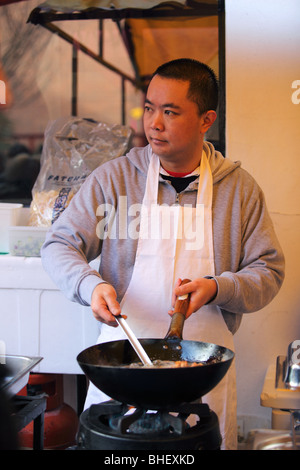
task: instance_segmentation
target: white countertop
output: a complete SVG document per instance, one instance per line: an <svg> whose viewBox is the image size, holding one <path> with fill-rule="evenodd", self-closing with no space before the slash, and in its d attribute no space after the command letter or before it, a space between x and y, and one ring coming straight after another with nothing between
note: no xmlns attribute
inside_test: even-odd
<svg viewBox="0 0 300 470"><path fill-rule="evenodd" d="M76 360L77 355L84 349L96 343L99 332L99 324L94 318L90 308L72 302L65 298L52 281L42 267L41 259L37 257L28 258L6 255L0 255L0 341L2 350L5 349L6 354L18 355L41 356L42 360L35 371L53 373L77 374L81 372Z"/></svg>
<svg viewBox="0 0 300 470"><path fill-rule="evenodd" d="M45 289L58 290L58 289L43 269L40 257L25 257L5 255L0 255L0 288L31 289Z"/></svg>

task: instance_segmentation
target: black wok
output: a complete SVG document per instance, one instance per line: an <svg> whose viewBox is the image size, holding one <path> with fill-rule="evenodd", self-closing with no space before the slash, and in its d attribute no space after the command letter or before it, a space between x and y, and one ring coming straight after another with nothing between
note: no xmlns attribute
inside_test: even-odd
<svg viewBox="0 0 300 470"><path fill-rule="evenodd" d="M183 340L181 337L188 300L177 300L169 331L165 339L141 339L140 342L152 361L159 360L175 361L204 362L204 364L199 366L175 368L140 367L126 367L135 362L139 362L138 357L128 340L114 341L96 345L86 349L77 356L78 363L89 380L99 389L110 397L123 403L147 409L157 409L176 406L182 403L195 401L211 391L222 379L229 368L234 357L234 353L229 349L210 343Z"/></svg>

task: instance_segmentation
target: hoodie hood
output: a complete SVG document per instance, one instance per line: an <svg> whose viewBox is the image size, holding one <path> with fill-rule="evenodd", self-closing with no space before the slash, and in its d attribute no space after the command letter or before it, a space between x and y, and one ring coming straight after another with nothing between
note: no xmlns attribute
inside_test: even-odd
<svg viewBox="0 0 300 470"><path fill-rule="evenodd" d="M211 168L213 179L213 183L216 183L223 179L226 176L241 166L241 161L234 162L228 158L223 156L220 152L215 150L214 146L209 142L205 141L203 145L203 149L206 154Z"/></svg>
<svg viewBox="0 0 300 470"><path fill-rule="evenodd" d="M203 144L203 149L206 154L211 168L213 179L213 183L216 183L241 166L240 161L234 162L228 158L225 158L220 152L215 150L214 146L209 142L205 141ZM149 144L144 147L136 147L130 150L130 151L126 156L135 167L142 173L147 174L149 162L150 161L151 149Z"/></svg>

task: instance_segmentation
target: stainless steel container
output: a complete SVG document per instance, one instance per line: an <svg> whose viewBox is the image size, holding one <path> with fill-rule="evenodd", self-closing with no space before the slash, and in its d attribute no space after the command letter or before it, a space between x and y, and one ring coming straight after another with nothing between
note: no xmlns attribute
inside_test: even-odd
<svg viewBox="0 0 300 470"><path fill-rule="evenodd" d="M34 368L42 359L42 357L14 356L16 355L0 355L0 368L3 368L3 372L1 375L2 379L0 385L1 389L9 396L16 395L23 387L27 385L30 373Z"/></svg>

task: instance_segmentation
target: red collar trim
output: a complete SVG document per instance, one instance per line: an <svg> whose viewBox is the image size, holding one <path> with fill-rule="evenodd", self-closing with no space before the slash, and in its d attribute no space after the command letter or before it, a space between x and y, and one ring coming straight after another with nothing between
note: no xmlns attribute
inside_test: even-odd
<svg viewBox="0 0 300 470"><path fill-rule="evenodd" d="M180 173L168 171L166 170L169 175L175 177L182 177L186 176L192 172L183 173Z"/></svg>

